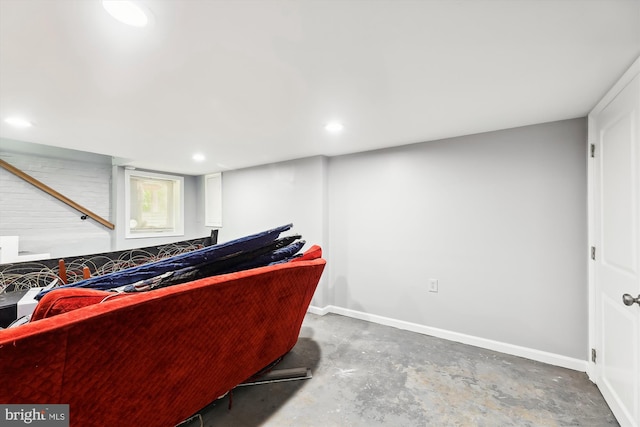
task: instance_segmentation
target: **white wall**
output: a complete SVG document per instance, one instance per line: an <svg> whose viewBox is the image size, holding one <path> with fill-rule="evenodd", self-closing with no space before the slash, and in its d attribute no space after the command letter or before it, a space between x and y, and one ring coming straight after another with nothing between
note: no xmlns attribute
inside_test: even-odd
<svg viewBox="0 0 640 427"><path fill-rule="evenodd" d="M347 156L331 158L328 171L329 211L329 287L326 291L329 303L335 306L585 360L587 351L586 119L576 119ZM428 278L439 279L439 293L428 293Z"/></svg>
<svg viewBox="0 0 640 427"><path fill-rule="evenodd" d="M19 235L19 251L39 253L50 253L51 257L71 256L110 250L111 236L110 230L91 219L81 220L81 213L72 208L4 169L0 168L0 235ZM111 222L110 202L111 158L69 150L54 150L30 144L3 139L0 142L0 158L72 200ZM64 157L59 157L64 152Z"/></svg>
<svg viewBox="0 0 640 427"><path fill-rule="evenodd" d="M223 242L293 222L294 228L286 234L300 234L307 242L303 250L307 249L314 244L320 244L325 250L327 241L326 208L326 175L327 159L323 157L315 157L234 171L224 172L222 176L222 217L223 225L219 235L219 241ZM312 304L320 306L326 305L324 293L325 283L321 281Z"/></svg>

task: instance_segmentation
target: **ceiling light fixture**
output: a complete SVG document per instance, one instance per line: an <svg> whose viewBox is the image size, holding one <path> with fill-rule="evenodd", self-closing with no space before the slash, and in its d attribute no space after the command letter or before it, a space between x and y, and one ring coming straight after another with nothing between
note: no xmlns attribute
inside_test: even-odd
<svg viewBox="0 0 640 427"><path fill-rule="evenodd" d="M27 128L33 126L32 122L29 121L21 117L13 116L15 117L9 117L5 119L5 122L15 127L23 128Z"/></svg>
<svg viewBox="0 0 640 427"><path fill-rule="evenodd" d="M206 159L204 155L200 153L197 153L192 156L193 160L197 162L201 162L205 160Z"/></svg>
<svg viewBox="0 0 640 427"><path fill-rule="evenodd" d="M148 17L142 8L132 1L118 0L103 0L102 3L105 10L113 17L121 22L131 26L140 27L146 26L148 22Z"/></svg>
<svg viewBox="0 0 640 427"><path fill-rule="evenodd" d="M333 121L331 122L330 122L325 126L325 130L332 133L337 133L343 130L344 127L341 122Z"/></svg>

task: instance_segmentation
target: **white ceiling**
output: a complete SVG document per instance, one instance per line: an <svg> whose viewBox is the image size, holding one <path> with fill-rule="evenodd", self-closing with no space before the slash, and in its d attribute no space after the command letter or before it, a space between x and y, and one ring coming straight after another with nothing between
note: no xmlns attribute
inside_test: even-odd
<svg viewBox="0 0 640 427"><path fill-rule="evenodd" d="M152 14L152 25L142 29L124 26L105 13L99 0L0 0L0 137L115 156L118 162L141 168L194 175L316 155L329 156L584 116L640 54L640 0L342 0L231 1L223 0L139 0ZM24 115L36 124L29 129L14 129L3 121L7 116ZM339 135L328 134L323 126L333 118L344 122L345 130ZM200 164L191 159L197 151L208 159Z"/></svg>

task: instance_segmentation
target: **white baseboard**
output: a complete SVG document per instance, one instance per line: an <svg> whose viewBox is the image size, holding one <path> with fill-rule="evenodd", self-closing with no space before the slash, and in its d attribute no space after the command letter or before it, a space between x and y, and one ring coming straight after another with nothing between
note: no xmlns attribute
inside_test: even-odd
<svg viewBox="0 0 640 427"><path fill-rule="evenodd" d="M334 307L332 306L325 306L324 308L320 308L315 306L309 306L308 310L306 310L310 313L318 315L323 316L331 312L330 307Z"/></svg>
<svg viewBox="0 0 640 427"><path fill-rule="evenodd" d="M516 356L582 372L587 372L588 366L587 361L529 348L478 337L404 321L335 306L329 305L322 308L313 306L309 307L308 312L314 314L323 316L329 313L333 313L396 328L457 342Z"/></svg>

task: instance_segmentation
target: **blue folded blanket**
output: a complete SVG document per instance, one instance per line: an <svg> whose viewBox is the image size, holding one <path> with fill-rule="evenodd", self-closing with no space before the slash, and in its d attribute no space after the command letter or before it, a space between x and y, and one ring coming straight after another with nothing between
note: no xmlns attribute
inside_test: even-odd
<svg viewBox="0 0 640 427"><path fill-rule="evenodd" d="M181 276L182 281L250 268L277 262L281 262L294 256L304 246L304 241L291 241L300 237L278 239L281 233L291 229L292 223L224 243L202 248L197 250L115 272L91 278L40 292L35 298L39 299L49 292L63 288L78 287L101 290L107 290L124 287L136 283L155 280L160 277Z"/></svg>

